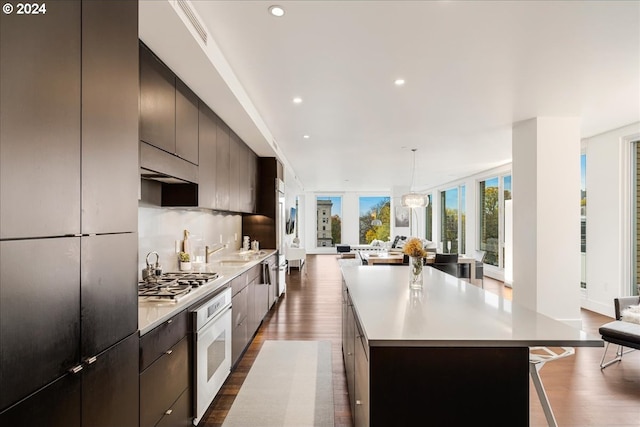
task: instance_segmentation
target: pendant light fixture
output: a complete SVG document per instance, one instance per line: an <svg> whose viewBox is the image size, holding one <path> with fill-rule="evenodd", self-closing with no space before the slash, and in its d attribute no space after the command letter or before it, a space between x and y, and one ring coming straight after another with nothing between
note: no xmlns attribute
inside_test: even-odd
<svg viewBox="0 0 640 427"><path fill-rule="evenodd" d="M426 207L429 203L428 199L425 195L413 192L414 179L415 171L415 160L417 148L413 148L411 151L413 152L413 163L411 183L410 191L402 196L402 206L413 208Z"/></svg>

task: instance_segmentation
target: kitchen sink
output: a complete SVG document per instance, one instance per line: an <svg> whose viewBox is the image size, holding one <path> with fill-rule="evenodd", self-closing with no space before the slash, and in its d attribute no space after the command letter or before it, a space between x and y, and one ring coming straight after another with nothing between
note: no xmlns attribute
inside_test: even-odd
<svg viewBox="0 0 640 427"><path fill-rule="evenodd" d="M250 261L244 260L221 260L215 263L220 266L225 266L240 267L248 263Z"/></svg>

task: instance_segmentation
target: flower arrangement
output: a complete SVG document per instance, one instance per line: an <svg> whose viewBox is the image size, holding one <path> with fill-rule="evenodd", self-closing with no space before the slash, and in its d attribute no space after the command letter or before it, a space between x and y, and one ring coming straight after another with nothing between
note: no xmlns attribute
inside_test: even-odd
<svg viewBox="0 0 640 427"><path fill-rule="evenodd" d="M418 238L415 237L408 240L405 244L403 248L403 253L409 256L419 258L425 257L427 254L423 247L422 241Z"/></svg>
<svg viewBox="0 0 640 427"><path fill-rule="evenodd" d="M179 261L182 262L190 262L190 254L186 252L180 252L179 255Z"/></svg>
<svg viewBox="0 0 640 427"><path fill-rule="evenodd" d="M422 242L419 238L410 238L405 244L402 252L410 257L409 266L409 284L411 289L422 289L422 283L423 259L426 255Z"/></svg>

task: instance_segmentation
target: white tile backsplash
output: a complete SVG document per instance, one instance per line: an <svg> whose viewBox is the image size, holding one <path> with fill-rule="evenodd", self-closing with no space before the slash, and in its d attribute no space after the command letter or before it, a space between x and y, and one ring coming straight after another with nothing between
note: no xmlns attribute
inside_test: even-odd
<svg viewBox="0 0 640 427"><path fill-rule="evenodd" d="M228 243L229 248L212 256L223 256L225 252L237 251L241 246L242 216L238 214L215 212L210 210L154 207L155 206L139 206L138 212L139 252L139 264L138 275L141 276L141 271L146 265L146 255L153 251L158 252L160 259L160 264L165 272L172 271L178 271L178 263L176 249L176 240L182 241L185 228L190 234L189 238L192 255L204 257L204 246L218 247L222 238L223 244ZM155 255L149 259L155 262Z"/></svg>

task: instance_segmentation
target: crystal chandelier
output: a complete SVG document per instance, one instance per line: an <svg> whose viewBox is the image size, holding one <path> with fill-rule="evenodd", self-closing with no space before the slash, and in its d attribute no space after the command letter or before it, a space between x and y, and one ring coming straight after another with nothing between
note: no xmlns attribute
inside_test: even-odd
<svg viewBox="0 0 640 427"><path fill-rule="evenodd" d="M417 149L413 148L411 151L413 152L413 163L411 183L410 191L402 196L402 206L413 208L425 207L429 204L428 197L425 195L413 192L412 190L414 182L415 168L415 158Z"/></svg>

